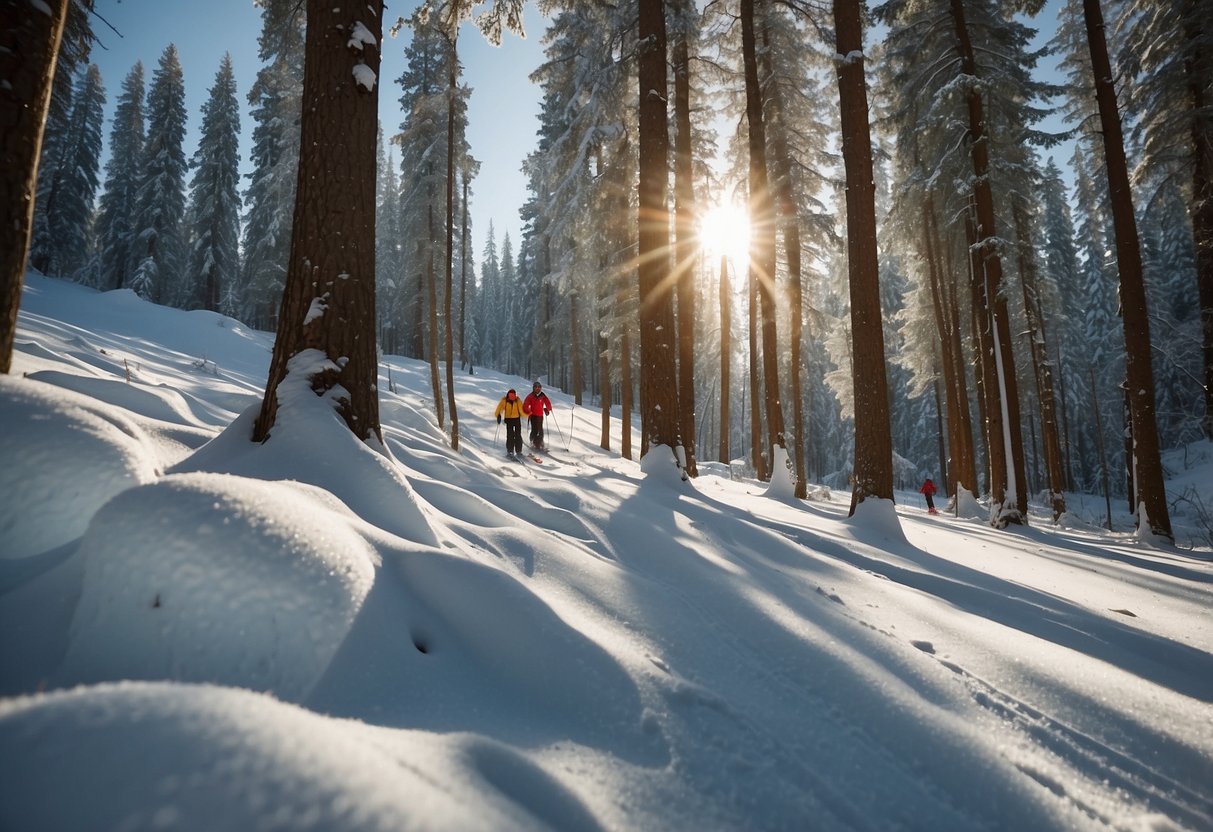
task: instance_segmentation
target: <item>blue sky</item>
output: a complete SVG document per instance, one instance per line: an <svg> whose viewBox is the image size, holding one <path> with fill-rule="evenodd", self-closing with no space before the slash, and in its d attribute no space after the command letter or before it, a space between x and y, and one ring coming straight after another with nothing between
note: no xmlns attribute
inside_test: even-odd
<svg viewBox="0 0 1213 832"><path fill-rule="evenodd" d="M100 19L92 22L100 42L93 49L92 60L101 70L108 98L104 135L108 146L110 119L125 76L137 60L143 60L148 84L164 49L171 43L177 46L183 66L189 116L185 153L191 157L197 145L200 114L225 51L232 55L242 107L241 142L242 170L248 171L248 144L253 125L244 99L260 67L256 42L261 28L260 13L251 0L98 0L97 12L121 34L121 38ZM474 157L482 163L480 175L473 184L472 213L474 252L479 258L490 222L495 226L498 246L508 231L516 253L522 227L517 213L526 195L526 181L520 169L524 157L535 145L540 92L527 77L542 59L540 16L532 4L526 5L526 40L507 34L500 48L488 46L473 25L466 24L460 35L460 54L465 66L464 82L474 88L469 107L469 139ZM405 29L395 40L386 34L380 90L380 118L388 135L398 130L402 118L396 81L404 69L403 51L409 34ZM384 28L416 3L389 5Z"/></svg>

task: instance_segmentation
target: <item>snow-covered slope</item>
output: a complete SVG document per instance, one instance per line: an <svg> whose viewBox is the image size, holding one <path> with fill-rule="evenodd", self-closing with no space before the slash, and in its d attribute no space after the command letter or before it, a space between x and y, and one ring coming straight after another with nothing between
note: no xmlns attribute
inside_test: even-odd
<svg viewBox="0 0 1213 832"><path fill-rule="evenodd" d="M551 452L542 464L508 460L492 412L504 391L530 382L485 371L456 377L462 448L453 453L434 419L426 365L388 356L380 382L387 456L356 442L323 400L296 396L267 444L246 441L268 365L272 338L210 313L184 313L31 275L23 300L14 373L0 382L0 754L0 829L937 829L1213 829L1213 573L1208 546L1158 547L1081 522L996 531L976 520L927 516L908 494L900 506L866 504L847 520L847 496L819 489L808 503L729 476L723 465L687 484L653 454L641 465L598 448L599 413L552 389ZM1205 445L1189 448L1182 488L1212 505L1213 456Z"/></svg>

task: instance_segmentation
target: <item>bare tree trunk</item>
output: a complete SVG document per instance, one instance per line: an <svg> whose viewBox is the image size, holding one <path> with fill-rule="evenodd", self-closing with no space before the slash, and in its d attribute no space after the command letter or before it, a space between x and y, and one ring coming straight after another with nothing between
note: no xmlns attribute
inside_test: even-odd
<svg viewBox="0 0 1213 832"><path fill-rule="evenodd" d="M1029 332L1029 339L1039 402L1043 449L1050 488L1050 499L1054 521L1058 520L1066 509L1060 438L1053 382L1053 370L1050 360L1036 279L1036 268L1032 250L1032 242L1025 209L1020 199L1016 198L1011 204L1020 248L1019 271Z"/></svg>
<svg viewBox="0 0 1213 832"><path fill-rule="evenodd" d="M433 240L435 232L433 194L427 204L427 238L430 242L427 246L428 253L426 271L426 283L429 314L429 324L427 340L432 390L437 421L439 428L443 428L445 423L442 385L440 379L439 354L439 333L437 281Z"/></svg>
<svg viewBox="0 0 1213 832"><path fill-rule="evenodd" d="M678 386L680 409L680 429L685 455L687 475L697 476L696 460L695 427L696 404L694 371L696 310L695 305L695 244L697 207L694 200L690 105L690 79L689 50L684 30L679 30L673 49L675 136L675 259L678 341Z"/></svg>
<svg viewBox="0 0 1213 832"><path fill-rule="evenodd" d="M375 1L344 12L321 0L308 0L300 158L290 260L266 391L252 439L259 442L269 438L278 408L278 386L287 375L289 360L308 349L321 351L332 364L312 376L311 386L319 395L342 387L338 409L352 432L364 441L372 437L382 444L378 402L375 297L375 266L376 146L378 123L378 91L362 85L354 71L361 64L377 77L379 73L383 4ZM349 47L350 31L359 22L375 37L375 43Z"/></svg>
<svg viewBox="0 0 1213 832"><path fill-rule="evenodd" d="M1141 508L1146 512L1151 532L1173 540L1161 463L1155 411L1155 396L1148 314L1139 242L1125 155L1121 123L1105 37L1102 12L1098 0L1082 0L1101 123L1120 278L1120 295L1126 354L1127 393L1131 410L1134 468L1137 492L1135 509L1141 521Z"/></svg>
<svg viewBox="0 0 1213 832"><path fill-rule="evenodd" d="M642 454L661 444L672 451L682 445L675 357L673 301L670 283L670 237L667 195L669 142L666 98L668 89L664 0L639 0L639 235L638 259L640 306L642 442Z"/></svg>
<svg viewBox="0 0 1213 832"><path fill-rule="evenodd" d="M1002 291L1003 277L989 167L989 144L975 58L965 19L963 0L950 0L962 73L973 79L966 96L968 111L968 139L974 173L973 185L977 251L981 259L980 269L985 285L983 304L991 316L990 334L994 375L987 378L987 390L995 394L1000 410L1001 435L989 437L1003 444L1006 464L1001 470L1001 483L990 485L995 504L992 520L998 525L1027 522L1027 499L1018 394L1006 301Z"/></svg>
<svg viewBox="0 0 1213 832"><path fill-rule="evenodd" d="M468 207L469 185L469 176L465 169L462 176L461 235L461 285L459 319L459 349L461 361L461 369L469 364L466 348L466 310L468 266L469 256L468 248L469 230L469 214Z"/></svg>
<svg viewBox="0 0 1213 832"><path fill-rule="evenodd" d="M860 0L833 0L836 37L837 68L841 122L841 136L846 179L848 258L852 335L855 442L854 480L850 514L867 498L893 500L892 446L877 253L875 198L864 64Z"/></svg>
<svg viewBox="0 0 1213 832"><path fill-rule="evenodd" d="M787 136L789 127L784 122L783 102L778 84L772 83L766 103L770 119L770 155L776 178L773 190L779 227L783 240L788 273L788 291L790 350L790 379L794 425L793 431L794 445L792 453L796 480L794 494L798 498L807 498L807 478L805 460L806 440L801 372L803 325L802 248L800 220L793 191L793 166ZM764 25L762 64L765 76L771 77L769 35Z"/></svg>
<svg viewBox="0 0 1213 832"><path fill-rule="evenodd" d="M974 444L964 347L961 330L957 281L951 248L944 249L939 233L936 214L933 204L929 200L927 210L928 238L934 253L940 286L940 293L952 360L953 383L950 406L955 412L955 421L949 423L949 437L954 443L954 454L949 468L952 478L953 494L959 494L958 486L962 485L976 495L980 491L977 479L976 450Z"/></svg>
<svg viewBox="0 0 1213 832"><path fill-rule="evenodd" d="M726 464L730 462L730 401L731 383L730 379L731 359L731 287L727 271L727 256L721 255L719 281L718 287L720 311L720 419L719 460Z"/></svg>
<svg viewBox="0 0 1213 832"><path fill-rule="evenodd" d="M4 89L0 91L0 168L4 173L0 178L0 301L0 373L8 373L11 368L17 321L33 223L38 167L45 124L69 0L47 0L41 11L36 5L7 0L0 7L0 77L4 82Z"/></svg>
<svg viewBox="0 0 1213 832"><path fill-rule="evenodd" d="M571 386L575 405L582 405L582 390L584 385L580 336L580 323L578 297L579 293L575 290L571 290L569 296L570 340Z"/></svg>
<svg viewBox="0 0 1213 832"><path fill-rule="evenodd" d="M620 351L621 371L620 375L621 397L621 456L629 460L633 458L632 439L633 385L631 363L631 338L628 327L624 326L620 341Z"/></svg>
<svg viewBox="0 0 1213 832"><path fill-rule="evenodd" d="M750 270L755 276L760 301L764 395L768 437L765 453L773 455L775 447L785 448L784 425L778 367L775 284L776 272L775 216L767 172L765 127L763 119L763 93L758 71L754 12L755 0L740 0L740 11L745 78L749 157L749 200L751 220L751 247Z"/></svg>
<svg viewBox="0 0 1213 832"><path fill-rule="evenodd" d="M762 425L761 394L761 379L758 367L759 344L758 339L758 316L759 296L755 271L752 267L748 270L747 285L749 302L748 309L748 344L750 403L751 458L756 477L760 480L767 479L767 464L768 454L764 449Z"/></svg>
<svg viewBox="0 0 1213 832"><path fill-rule="evenodd" d="M933 305L933 309L940 340L942 373L944 378L942 400L942 407L938 406L941 396L938 383L936 387L937 407L942 413L946 411L948 450L946 455L941 453L941 473L949 495L957 495L956 481L958 470L957 461L963 456L960 449L961 435L957 403L957 377L958 357L954 354L950 319L947 313L947 298L942 285L942 277L936 243L931 232L931 225L933 210L929 197L922 206L923 221L922 226L923 250L922 256L926 264ZM947 466L946 457L951 457L953 464ZM967 424L962 430L970 430ZM974 488L971 481L967 487Z"/></svg>
<svg viewBox="0 0 1213 832"><path fill-rule="evenodd" d="M453 378L453 322L451 314L453 283L455 150L456 109L458 68L457 49L457 28L453 28L450 37L450 51L448 71L447 155L446 178L446 241L445 288L443 320L445 335L444 351L446 364L446 389L451 431L451 446L454 451L459 451L459 429Z"/></svg>

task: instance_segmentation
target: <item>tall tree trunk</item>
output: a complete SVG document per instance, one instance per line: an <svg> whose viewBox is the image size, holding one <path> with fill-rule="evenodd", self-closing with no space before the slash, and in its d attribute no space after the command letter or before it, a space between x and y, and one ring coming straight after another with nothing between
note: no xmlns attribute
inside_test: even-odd
<svg viewBox="0 0 1213 832"><path fill-rule="evenodd" d="M378 122L378 90L364 87L355 74L355 67L362 64L377 78L379 74L383 3L373 1L346 12L322 0L308 0L300 155L290 259L265 395L252 439L259 442L270 437L279 405L277 389L287 374L289 360L308 349L320 350L331 364L311 377L311 387L320 395L341 387L338 409L351 431L361 439L382 442L379 414L375 298L376 149ZM375 37L375 44L361 43L357 50L348 46L352 29L359 22Z"/></svg>
<svg viewBox="0 0 1213 832"><path fill-rule="evenodd" d="M679 406L675 357L676 346L670 271L670 236L667 200L669 141L666 99L668 89L664 0L639 0L639 235L638 259L640 306L642 441L642 455L660 444L673 451L681 445Z"/></svg>
<svg viewBox="0 0 1213 832"><path fill-rule="evenodd" d="M977 475L977 453L973 435L973 422L969 398L967 366L963 339L961 333L960 308L957 272L954 263L953 247L944 247L939 233L936 213L932 204L929 214L930 236L940 269L941 295L946 299L944 310L947 319L955 379L955 399L953 404L956 414L956 426L950 426L950 435L955 437L956 451L950 469L953 473L954 493L958 495L961 485L975 495L980 492Z"/></svg>
<svg viewBox="0 0 1213 832"><path fill-rule="evenodd" d="M1050 501L1055 522L1066 510L1060 436L1053 379L1053 368L1050 360L1036 276L1036 266L1032 251L1032 240L1025 208L1018 198L1011 203L1020 248L1019 271L1024 300L1030 345L1039 402L1043 450L1050 489Z"/></svg>
<svg viewBox="0 0 1213 832"><path fill-rule="evenodd" d="M429 315L429 323L427 340L432 392L434 399L434 407L439 429L443 428L445 423L443 393L440 377L439 331L437 285L434 244L435 232L433 196L431 192L427 207L427 238L430 242L427 246L426 286Z"/></svg>
<svg viewBox="0 0 1213 832"><path fill-rule="evenodd" d="M759 296L756 271L751 267L748 271L747 281L748 303L748 345L751 453L751 459L757 479L764 481L767 477L767 464L768 454L764 450L762 425L761 394L761 378L758 367L759 354L758 331L758 318Z"/></svg>
<svg viewBox="0 0 1213 832"><path fill-rule="evenodd" d="M1207 439L1213 440L1213 131L1207 117L1193 117L1191 131L1193 159L1191 220L1196 261L1196 272L1201 323L1205 413L1202 422L1203 433ZM1208 89L1207 74L1197 73L1193 57L1185 62L1193 113L1207 113L1213 105L1213 90ZM1188 31L1187 39L1194 43L1202 34ZM1190 27L1194 15L1190 12L1184 15L1185 23ZM1202 22L1206 27L1213 26L1213 22L1206 19ZM1207 63L1210 59L1207 51L1202 57Z"/></svg>
<svg viewBox="0 0 1213 832"><path fill-rule="evenodd" d="M968 114L968 139L974 173L973 186L976 228L976 242L985 284L984 303L991 316L990 336L992 340L994 377L987 379L987 390L994 393L1000 409L1001 435L990 437L1003 443L1006 464L1002 471L1002 481L990 489L996 505L992 511L992 521L997 525L1027 522L1027 493L1017 385L1009 325L1009 314L1002 290L1003 276L989 167L989 144L974 52L966 24L963 0L950 0L962 73L972 79L966 95Z"/></svg>
<svg viewBox="0 0 1213 832"><path fill-rule="evenodd" d="M727 270L727 257L722 254L720 262L719 284L720 328L720 417L719 460L726 464L730 462L730 401L731 383L730 379L731 359L731 287Z"/></svg>
<svg viewBox="0 0 1213 832"><path fill-rule="evenodd" d="M1003 438L1003 413L998 401L996 389L997 375L992 327L992 315L987 303L987 283L984 276L983 261L977 246L977 232L971 209L965 214L965 229L968 242L973 338L978 353L975 368L981 433L986 451L986 467L990 499L992 503L992 520L996 523L1005 523L997 509L1006 503L1006 488L1007 448Z"/></svg>
<svg viewBox="0 0 1213 832"><path fill-rule="evenodd" d="M0 178L0 374L11 370L17 320L32 230L39 160L45 124L69 0L47 0L43 9L33 4L7 0L0 7L0 78L4 78L4 89L0 91L0 168L5 172Z"/></svg>
<svg viewBox="0 0 1213 832"><path fill-rule="evenodd" d="M584 386L580 337L579 294L575 289L569 292L570 341L571 387L575 405L582 405L582 390Z"/></svg>
<svg viewBox="0 0 1213 832"><path fill-rule="evenodd" d="M840 128L846 181L847 243L852 335L855 453L853 492L849 513L853 515L858 504L869 498L893 500L892 445L877 253L875 195L864 63L860 0L833 0L836 40L837 70L841 121Z"/></svg>
<svg viewBox="0 0 1213 832"><path fill-rule="evenodd" d="M793 460L796 480L794 494L798 498L807 498L806 441L801 371L803 328L802 250L800 219L793 190L793 166L788 139L788 126L784 121L783 101L778 84L772 83L766 103L770 119L770 157L776 176L773 192L779 228L783 239L788 275L789 332L791 353L789 358L791 394L793 405ZM770 59L769 33L764 25L763 36L764 46L761 63L766 77L773 75Z"/></svg>
<svg viewBox="0 0 1213 832"><path fill-rule="evenodd" d="M970 430L968 424L961 428L958 404L958 390L962 388L957 379L957 369L964 370L953 350L952 321L948 313L948 299L943 287L941 265L932 229L933 209L929 196L923 203L922 210L923 221L921 226L923 243L922 257L925 262L932 299L932 305L940 342L942 372L944 380L942 397L936 384L937 407L942 414L946 412L947 432L947 453L941 459L940 471L949 494L953 496L957 494L957 477L960 471L959 461L964 454L960 447L962 432ZM946 463L947 457L952 460L951 466ZM970 489L975 486L971 482L967 485Z"/></svg>
<svg viewBox="0 0 1213 832"><path fill-rule="evenodd" d="M613 386L610 373L610 346L606 335L611 305L610 282L604 279L599 282L598 311L598 324L595 328L598 357L601 416L600 448L610 451L610 415L612 404L612 390ZM600 270L604 275L607 271L608 258L602 258Z"/></svg>
<svg viewBox="0 0 1213 832"><path fill-rule="evenodd" d="M629 460L633 459L632 440L632 422L634 405L633 400L633 386L631 356L632 351L630 331L629 327L624 325L620 340L620 359L621 365L620 376L621 402L621 456Z"/></svg>
<svg viewBox="0 0 1213 832"><path fill-rule="evenodd" d="M1155 396L1148 315L1139 242L1128 176L1121 123L1105 37L1102 12L1098 0L1082 0L1103 137L1120 279L1120 295L1126 354L1127 395L1129 399L1134 448L1133 453L1137 499L1135 507L1140 522L1143 508L1153 533L1173 540L1161 463L1155 409Z"/></svg>
<svg viewBox="0 0 1213 832"><path fill-rule="evenodd" d="M459 318L459 349L461 361L461 369L468 365L468 357L466 349L466 319L469 251L468 253L469 229L469 212L468 207L469 185L469 176L466 170L462 173L461 230L461 284ZM473 371L469 367L469 375Z"/></svg>
<svg viewBox="0 0 1213 832"><path fill-rule="evenodd" d="M448 70L447 154L446 177L446 238L445 287L443 320L445 335L444 352L446 364L445 380L451 432L451 446L454 451L459 451L459 429L453 378L453 321L451 313L453 287L454 217L455 150L456 110L458 69L457 46L457 27L450 34L450 52Z"/></svg>
<svg viewBox="0 0 1213 832"><path fill-rule="evenodd" d="M674 160L675 196L675 263L678 337L678 386L680 409L680 430L685 453L686 473L693 477L697 475L695 436L695 339L696 319L695 296L695 247L697 207L694 200L690 105L690 77L689 50L685 31L680 28L674 42L672 58L674 77L675 151Z"/></svg>
<svg viewBox="0 0 1213 832"><path fill-rule="evenodd" d="M749 159L749 201L751 221L751 244L750 271L755 275L760 301L764 403L768 435L765 451L772 464L775 447L785 448L784 425L778 370L775 279L776 274L775 215L767 172L766 139L763 111L763 94L758 71L754 11L756 0L740 0L740 10L745 80Z"/></svg>

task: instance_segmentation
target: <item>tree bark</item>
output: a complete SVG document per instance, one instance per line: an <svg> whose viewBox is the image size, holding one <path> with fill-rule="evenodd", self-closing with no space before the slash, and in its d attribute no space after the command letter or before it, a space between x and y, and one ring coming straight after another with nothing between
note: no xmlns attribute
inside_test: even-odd
<svg viewBox="0 0 1213 832"><path fill-rule="evenodd" d="M675 188L675 263L678 337L678 387L680 410L680 429L685 455L686 473L693 477L697 475L695 437L695 338L696 318L695 295L695 247L697 207L694 199L690 107L690 78L689 49L684 31L679 30L673 49L675 136L674 170Z"/></svg>
<svg viewBox="0 0 1213 832"><path fill-rule="evenodd" d="M1030 346L1039 402L1043 451L1050 489L1050 500L1054 522L1066 511L1061 446L1053 379L1053 368L1050 360L1036 276L1036 265L1032 250L1032 242L1025 209L1019 199L1013 199L1012 209L1020 248L1019 271L1024 300Z"/></svg>
<svg viewBox="0 0 1213 832"><path fill-rule="evenodd" d="M727 464L731 461L730 448L730 404L731 382L730 378L731 360L731 287L727 270L727 256L721 255L718 287L720 312L720 419L719 460Z"/></svg>
<svg viewBox="0 0 1213 832"><path fill-rule="evenodd" d="M837 69L841 122L840 128L846 183L848 273L849 277L852 335L855 447L852 499L849 514L854 514L858 504L869 498L893 500L892 446L877 252L875 198L864 62L860 0L833 0L836 39Z"/></svg>
<svg viewBox="0 0 1213 832"><path fill-rule="evenodd" d="M1155 396L1148 315L1139 241L1128 175L1121 123L1105 37L1102 12L1098 0L1082 0L1103 137L1120 279L1120 295L1126 354L1127 393L1131 412L1134 467L1137 498L1134 507L1140 523L1143 508L1152 532L1173 540L1161 463L1155 411Z"/></svg>
<svg viewBox="0 0 1213 832"><path fill-rule="evenodd" d="M758 70L754 10L756 0L740 0L740 11L745 79L749 159L749 199L751 222L751 242L750 271L755 275L760 302L764 402L768 436L764 453L772 463L775 447L785 448L785 431L778 371L778 357L775 280L776 276L775 215L767 173L766 138L763 112L764 102Z"/></svg>
<svg viewBox="0 0 1213 832"><path fill-rule="evenodd" d="M382 443L377 384L375 270L376 144L378 121L378 89L368 89L355 78L356 66L379 76L383 3L372 2L344 12L321 0L308 0L300 158L290 260L266 391L252 439L259 442L269 438L278 409L278 387L288 372L288 361L305 350L319 349L335 366L312 375L311 388L321 396L341 387L336 399L338 411L356 437ZM375 44L358 43L351 38L359 21L375 39Z"/></svg>
<svg viewBox="0 0 1213 832"><path fill-rule="evenodd" d="M450 47L448 75L447 152L446 179L446 241L445 288L443 321L445 338L444 349L446 365L445 380L451 432L451 446L454 451L459 451L459 427L454 388L453 352L453 321L451 312L453 285L455 152L457 144L455 139L456 125L456 103L458 91L457 27L450 34Z"/></svg>
<svg viewBox="0 0 1213 832"><path fill-rule="evenodd" d="M426 289L429 325L427 332L427 356L430 367L431 386L437 423L441 430L445 425L444 402L439 363L439 323L435 253L434 195L431 188L427 188L428 192L427 209L427 242Z"/></svg>
<svg viewBox="0 0 1213 832"><path fill-rule="evenodd" d="M802 253L801 228L793 187L793 166L788 139L788 125L784 123L783 103L778 84L772 82L766 103L770 119L770 157L776 176L773 192L779 229L783 240L788 276L789 337L790 341L789 373L793 408L793 460L795 475L794 497L807 498L807 476L805 460L807 441L805 426L801 371L803 327ZM768 32L764 26L764 48L762 60L765 75L772 77Z"/></svg>
<svg viewBox="0 0 1213 832"><path fill-rule="evenodd" d="M980 257L980 272L984 279L984 306L990 313L990 334L995 376L987 378L987 390L996 396L991 402L1000 406L1001 435L989 437L1003 444L1006 463L1001 472L1001 482L991 484L991 494L996 506L992 513L992 521L997 525L1027 522L1027 499L1022 436L1017 387L1006 300L1002 293L1003 275L989 166L989 147L981 92L977 84L977 66L965 19L964 0L950 0L962 73L972 79L966 96L968 113L968 139L974 173L973 185L977 252Z"/></svg>
<svg viewBox="0 0 1213 832"><path fill-rule="evenodd" d="M642 442L642 455L660 444L673 451L682 444L675 358L675 332L670 274L670 237L667 199L669 142L666 98L668 94L664 0L639 0L639 214L638 259L640 306Z"/></svg>
<svg viewBox="0 0 1213 832"><path fill-rule="evenodd" d="M0 7L0 77L6 82L0 92L0 168L5 172L0 178L0 358L0 374L11 370L17 320L32 231L39 159L46 119L68 5L67 0L46 0L44 11L36 5L7 0Z"/></svg>

